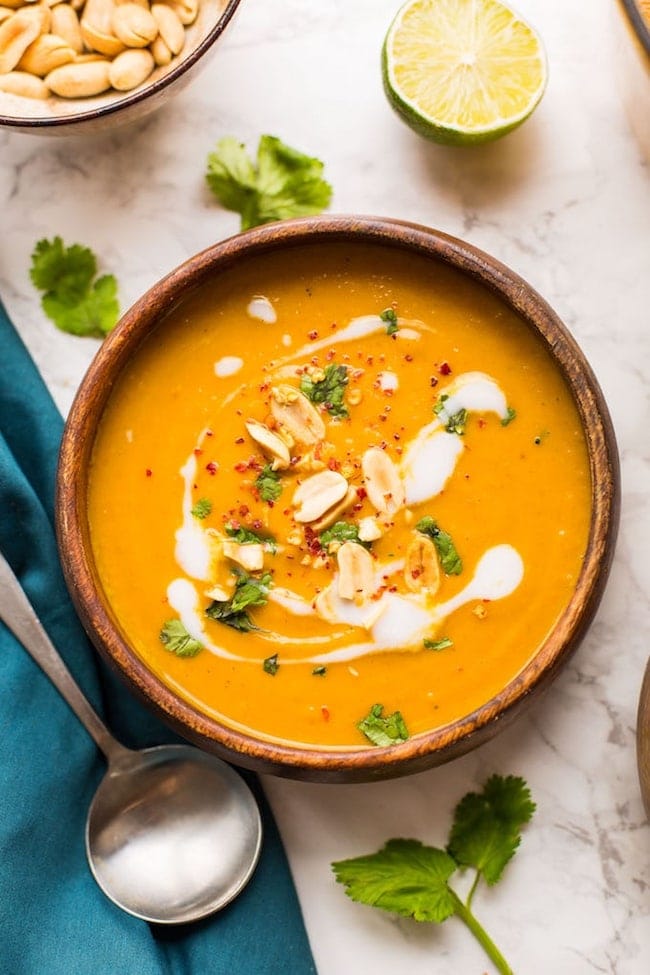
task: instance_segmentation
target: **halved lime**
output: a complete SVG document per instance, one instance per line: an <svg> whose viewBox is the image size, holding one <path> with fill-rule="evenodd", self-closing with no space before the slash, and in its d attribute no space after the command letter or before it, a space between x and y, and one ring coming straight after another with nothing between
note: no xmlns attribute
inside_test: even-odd
<svg viewBox="0 0 650 975"><path fill-rule="evenodd" d="M531 113L542 97L547 81L546 57L540 36L517 14L500 0L409 0L398 13L387 33L382 52L382 66L385 91L394 109L416 131L435 142L454 145L466 145L495 140L520 125Z"/></svg>

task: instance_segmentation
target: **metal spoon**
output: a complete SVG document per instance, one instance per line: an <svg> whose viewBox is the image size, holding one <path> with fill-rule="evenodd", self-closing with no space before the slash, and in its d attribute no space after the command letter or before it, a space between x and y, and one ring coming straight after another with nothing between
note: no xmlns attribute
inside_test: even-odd
<svg viewBox="0 0 650 975"><path fill-rule="evenodd" d="M91 871L103 892L125 911L144 920L165 924L195 921L222 908L238 894L252 875L261 847L261 822L258 808L248 786L225 762L188 745L165 745L138 751L127 749L112 737L76 684L47 635L19 583L5 559L0 554L0 617L54 684L108 760L108 768L89 809L86 828L86 849Z"/></svg>

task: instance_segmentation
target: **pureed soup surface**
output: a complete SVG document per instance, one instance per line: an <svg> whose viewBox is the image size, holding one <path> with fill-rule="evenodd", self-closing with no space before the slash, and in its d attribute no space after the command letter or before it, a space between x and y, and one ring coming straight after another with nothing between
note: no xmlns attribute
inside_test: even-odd
<svg viewBox="0 0 650 975"><path fill-rule="evenodd" d="M579 417L566 385L541 343L496 296L447 267L394 249L328 243L250 259L203 287L171 314L134 357L112 394L93 447L88 501L93 551L107 597L129 641L160 679L208 715L272 739L326 746L366 747L412 736L462 717L490 699L528 663L571 598L586 548L590 513L590 473Z"/></svg>

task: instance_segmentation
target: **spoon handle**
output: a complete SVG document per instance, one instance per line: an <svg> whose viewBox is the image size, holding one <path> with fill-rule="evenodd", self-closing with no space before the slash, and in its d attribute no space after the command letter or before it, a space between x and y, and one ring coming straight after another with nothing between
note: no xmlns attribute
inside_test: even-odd
<svg viewBox="0 0 650 975"><path fill-rule="evenodd" d="M0 618L49 678L109 761L129 751L114 739L79 688L48 636L20 584L5 558L0 554Z"/></svg>

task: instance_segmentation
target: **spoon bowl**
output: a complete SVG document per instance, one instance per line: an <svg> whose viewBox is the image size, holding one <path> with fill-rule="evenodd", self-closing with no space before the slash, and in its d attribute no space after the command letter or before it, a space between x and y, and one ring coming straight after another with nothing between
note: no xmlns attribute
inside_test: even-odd
<svg viewBox="0 0 650 975"><path fill-rule="evenodd" d="M187 745L165 745L125 755L111 764L94 797L87 817L86 850L91 870L100 888L125 911L148 921L165 924L195 921L226 906L243 889L254 869L260 849L261 831L259 812L244 781L228 765Z"/></svg>
<svg viewBox="0 0 650 975"><path fill-rule="evenodd" d="M47 635L7 561L0 554L0 617L54 684L108 760L108 771L99 785L89 810L86 829L86 851L91 870L101 890L124 911L144 920L162 924L186 923L199 920L223 908L242 890L256 867L262 839L261 817L253 795L243 779L219 758L187 745L165 745L137 751L126 748L111 735L83 695Z"/></svg>

